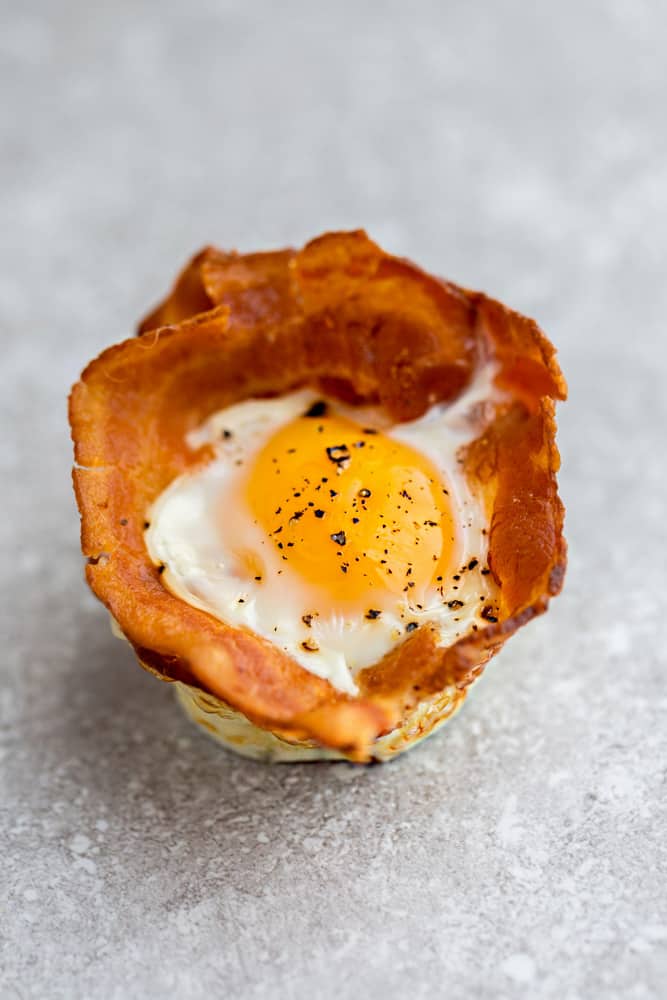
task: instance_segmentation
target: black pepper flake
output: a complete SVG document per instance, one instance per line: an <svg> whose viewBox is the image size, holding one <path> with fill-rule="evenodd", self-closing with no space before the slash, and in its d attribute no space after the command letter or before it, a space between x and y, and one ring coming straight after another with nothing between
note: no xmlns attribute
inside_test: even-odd
<svg viewBox="0 0 667 1000"><path fill-rule="evenodd" d="M330 535L330 538L337 544L343 546L346 544L346 537L345 532L341 530Z"/></svg>
<svg viewBox="0 0 667 1000"><path fill-rule="evenodd" d="M352 519L352 523L355 524L359 523L360 519L357 517L353 517Z"/></svg>
<svg viewBox="0 0 667 1000"><path fill-rule="evenodd" d="M361 498L367 498L371 496L371 493L370 489L364 488L363 488L358 491L358 496Z"/></svg>
<svg viewBox="0 0 667 1000"><path fill-rule="evenodd" d="M166 566L162 563L157 567L157 571L159 575L163 574L165 572Z"/></svg>
<svg viewBox="0 0 667 1000"><path fill-rule="evenodd" d="M476 558L472 558L468 564L468 568L469 570L473 570L478 564L478 560Z"/></svg>
<svg viewBox="0 0 667 1000"><path fill-rule="evenodd" d="M464 602L460 600L455 599L448 602L448 608L455 609L460 608L464 606Z"/></svg>
<svg viewBox="0 0 667 1000"><path fill-rule="evenodd" d="M232 432L228 429L223 429L222 434L223 439L225 440L229 440L233 437Z"/></svg>
<svg viewBox="0 0 667 1000"><path fill-rule="evenodd" d="M402 489L399 495L407 499L412 500L411 496L406 489Z"/></svg>
<svg viewBox="0 0 667 1000"><path fill-rule="evenodd" d="M317 643L312 639L308 639L301 642L301 647L306 651L311 652L315 652L319 651L319 647Z"/></svg>
<svg viewBox="0 0 667 1000"><path fill-rule="evenodd" d="M481 617L487 621L491 623L495 623L499 620L493 613L493 609L491 605L486 605L481 612Z"/></svg>
<svg viewBox="0 0 667 1000"><path fill-rule="evenodd" d="M282 507L278 507L275 511L275 515L279 515L282 511Z"/></svg>
<svg viewBox="0 0 667 1000"><path fill-rule="evenodd" d="M145 521L143 524L143 528L144 530L148 530L150 527L150 523L149 521Z"/></svg>
<svg viewBox="0 0 667 1000"><path fill-rule="evenodd" d="M454 580L460 580L461 578L460 574L455 574L453 577Z"/></svg>
<svg viewBox="0 0 667 1000"><path fill-rule="evenodd" d="M485 576L490 574L491 572L489 568L485 568L481 570L481 575L483 575Z"/></svg>
<svg viewBox="0 0 667 1000"><path fill-rule="evenodd" d="M361 432L367 435L377 435L378 433L377 429L371 428L363 428Z"/></svg>
<svg viewBox="0 0 667 1000"><path fill-rule="evenodd" d="M382 611L375 609L369 609L365 615L366 619L374 620L380 617Z"/></svg>
<svg viewBox="0 0 667 1000"><path fill-rule="evenodd" d="M340 568L343 573L346 574L348 570L348 565L350 564L342 564Z"/></svg>
<svg viewBox="0 0 667 1000"><path fill-rule="evenodd" d="M332 489L330 489L329 492L331 498L335 498L338 494L338 492Z"/></svg>
<svg viewBox="0 0 667 1000"><path fill-rule="evenodd" d="M327 403L323 400L318 400L313 403L305 413L304 416L310 418L319 417L324 416L327 412Z"/></svg>
<svg viewBox="0 0 667 1000"><path fill-rule="evenodd" d="M315 517L319 519L323 518L325 515L325 511L321 509L317 509L313 512L315 516Z"/></svg>
<svg viewBox="0 0 667 1000"><path fill-rule="evenodd" d="M418 623L416 622L409 622L406 626L405 632L410 633L414 631L418 628Z"/></svg>
<svg viewBox="0 0 667 1000"><path fill-rule="evenodd" d="M121 526L126 526L128 523L128 519L126 518L121 518L119 523L120 523Z"/></svg>
<svg viewBox="0 0 667 1000"><path fill-rule="evenodd" d="M306 626L311 627L312 621L315 616L316 618L316 613L310 613L302 615L302 621Z"/></svg>
<svg viewBox="0 0 667 1000"><path fill-rule="evenodd" d="M293 513L290 519L290 522L294 521L298 521L303 515L304 511L300 510L298 510Z"/></svg>
<svg viewBox="0 0 667 1000"><path fill-rule="evenodd" d="M260 582L262 581L262 577L260 576L255 576L254 579L255 581Z"/></svg>
<svg viewBox="0 0 667 1000"><path fill-rule="evenodd" d="M425 526L433 527L437 527L437 522L432 520L427 520L423 522Z"/></svg>
<svg viewBox="0 0 667 1000"><path fill-rule="evenodd" d="M329 459L331 461L340 468L350 460L350 455L348 447L345 443L337 446L331 446L326 448L326 452Z"/></svg>
<svg viewBox="0 0 667 1000"><path fill-rule="evenodd" d="M366 443L365 441L361 440L353 443L353 447L357 448L361 448L365 447Z"/></svg>

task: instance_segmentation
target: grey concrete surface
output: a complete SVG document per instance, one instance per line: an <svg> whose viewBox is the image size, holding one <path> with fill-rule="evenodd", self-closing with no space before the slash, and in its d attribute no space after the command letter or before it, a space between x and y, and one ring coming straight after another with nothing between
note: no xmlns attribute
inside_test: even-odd
<svg viewBox="0 0 667 1000"><path fill-rule="evenodd" d="M366 3L192 1L179 4L126 0L105 4L45 1L0 4L0 200L2 574L0 684L0 995L4 1000L160 998L518 998L659 1000L667 991L666 669L667 179L667 9L658 0ZM270 769L230 757L187 725L167 688L139 671L83 583L65 415L66 390L90 357L130 332L138 315L160 295L184 258L206 241L247 249L298 243L327 228L363 226L388 247L469 286L484 288L539 319L557 345L572 391L560 417L571 561L565 591L548 615L511 641L449 729L392 765L359 770L345 764Z"/></svg>

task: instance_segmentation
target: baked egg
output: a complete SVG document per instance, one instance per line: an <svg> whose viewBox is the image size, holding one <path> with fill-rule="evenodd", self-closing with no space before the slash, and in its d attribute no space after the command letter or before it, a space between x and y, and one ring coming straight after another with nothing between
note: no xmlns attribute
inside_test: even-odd
<svg viewBox="0 0 667 1000"><path fill-rule="evenodd" d="M491 368L483 370L453 407L433 406L418 420L393 425L379 409L352 407L305 389L277 398L247 400L215 413L187 437L193 451L208 446L209 459L173 481L147 513L146 545L166 587L176 596L234 626L246 628L272 641L308 670L350 694L356 694L355 673L377 661L417 628L430 628L446 646L495 617L495 585L486 563L488 530L484 508L461 474L457 454L471 437L471 415L490 397L496 397Z"/></svg>

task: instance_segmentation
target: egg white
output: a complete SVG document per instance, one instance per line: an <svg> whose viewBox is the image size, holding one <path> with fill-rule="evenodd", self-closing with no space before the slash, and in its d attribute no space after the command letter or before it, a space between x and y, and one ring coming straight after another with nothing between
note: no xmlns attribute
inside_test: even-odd
<svg viewBox="0 0 667 1000"><path fill-rule="evenodd" d="M239 485L260 450L278 429L305 412L321 395L308 388L277 398L247 400L215 413L186 438L193 451L207 444L214 447L215 459L177 478L158 498L147 515L146 544L153 563L164 566L162 581L175 596L235 627L247 629L272 641L310 672L331 682L339 691L356 694L355 673L378 660L405 638L408 623L435 628L440 646L448 646L480 625L480 610L496 597L492 577L484 572L488 548L486 517L480 500L473 495L461 470L460 450L479 434L474 419L480 406L498 398L492 365L483 365L466 391L452 405L435 404L419 420L391 425L381 410L353 408L332 400L331 409L364 425L374 426L429 458L447 483L453 516L459 532L460 560L451 572L461 578L445 580L443 594L433 589L419 608L410 603L407 595L396 596L392 607L375 620L366 620L363 612L327 613L310 588L287 563L281 562L272 542L254 520L249 510L239 500ZM265 568L261 584L239 569L230 552L239 545L260 553ZM302 644L313 640L319 649L306 652ZM302 616L316 609L317 614L307 626Z"/></svg>

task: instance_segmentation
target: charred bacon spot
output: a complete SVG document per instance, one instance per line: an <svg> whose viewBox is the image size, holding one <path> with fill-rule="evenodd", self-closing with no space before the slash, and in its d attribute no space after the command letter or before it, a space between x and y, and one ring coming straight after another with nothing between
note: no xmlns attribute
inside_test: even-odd
<svg viewBox="0 0 667 1000"><path fill-rule="evenodd" d="M309 638L309 639L302 641L301 646L305 651L310 652L315 652L319 651L319 646L315 640Z"/></svg>
<svg viewBox="0 0 667 1000"><path fill-rule="evenodd" d="M481 611L481 617L487 621L491 623L496 623L498 620L497 616L494 615L494 608L490 605L486 605Z"/></svg>
<svg viewBox="0 0 667 1000"><path fill-rule="evenodd" d="M110 556L107 552L103 552L96 556L89 556L86 561L88 565L94 566L99 565L105 566L109 561Z"/></svg>

